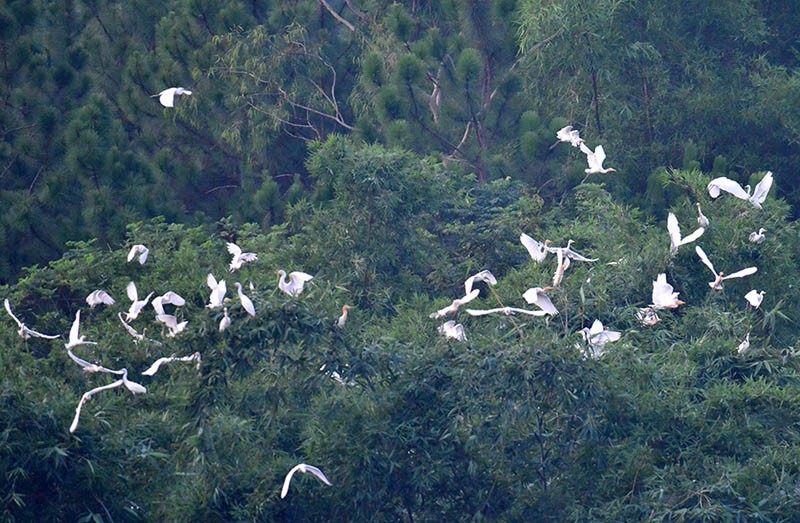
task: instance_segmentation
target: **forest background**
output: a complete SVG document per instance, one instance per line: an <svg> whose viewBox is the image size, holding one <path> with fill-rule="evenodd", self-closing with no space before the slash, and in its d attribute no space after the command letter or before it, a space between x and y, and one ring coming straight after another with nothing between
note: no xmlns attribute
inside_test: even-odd
<svg viewBox="0 0 800 523"><path fill-rule="evenodd" d="M17 314L40 331L66 333L78 308L84 309L83 332L99 346L82 348L83 357L113 368L127 367L149 393L110 392L87 403L77 433L66 430L82 393L108 381L75 367L57 341L21 340L10 318L0 326L0 508L8 521L320 520L789 521L800 519L798 312L800 111L800 13L790 1L505 0L456 2L135 0L7 1L0 5L0 221L0 281ZM549 319L457 316L468 332L465 344L440 336L429 314L462 295L466 277L490 268L499 285L483 289L475 307L519 306L525 288L549 284L554 266L534 263L517 240L521 232L574 247L598 263L574 263L552 297L561 314ZM139 321L155 341L135 344L117 321L127 282L147 292L174 290L188 300L179 313L190 325L176 339L165 336L151 317ZM231 302L231 329L219 333L220 311L206 309L206 274L227 272L226 241L235 241L260 259L226 278L254 284L255 319ZM686 231L694 228L698 202L712 221L699 243L720 269L758 266L758 273L713 292L691 244L670 257L665 215L673 211ZM762 210L727 195L712 201L705 184L721 175L753 186L769 169L776 181ZM647 328L636 318L658 273L665 273L686 304ZM565 143L553 147L558 128L574 125L590 147L602 144L616 173L587 176L585 155ZM577 332L597 318L624 335L601 359L584 359ZM324 468L333 488L300 477L286 500L277 498L284 473L302 460ZM302 269L317 276L296 300L278 292L273 271ZM200 351L202 366L169 366L151 379L138 375L154 358ZM112 292L119 304L89 311L83 298L97 287ZM166 109L151 95L178 84L194 91ZM132 243L148 244L152 257L142 266L124 261ZM762 308L750 308L742 296L753 287L766 292ZM355 306L345 330L332 326L345 303ZM768 231L764 244L749 243L747 234L764 226ZM747 335L752 348L736 352Z"/></svg>

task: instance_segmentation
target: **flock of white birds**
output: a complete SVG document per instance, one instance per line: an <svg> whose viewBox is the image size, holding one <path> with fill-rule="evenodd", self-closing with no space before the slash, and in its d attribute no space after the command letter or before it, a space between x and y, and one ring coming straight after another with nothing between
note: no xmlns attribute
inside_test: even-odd
<svg viewBox="0 0 800 523"><path fill-rule="evenodd" d="M464 309L470 316L481 316L497 313L508 315L523 314L531 316L545 316L559 314L547 293L560 285L573 260L583 262L595 262L599 260L585 257L570 248L574 242L570 239L565 247L555 247L550 240L540 242L522 232L519 240L535 263L542 263L549 254L556 254L557 262L552 282L549 286L528 288L521 297L530 305L537 306L535 310L504 306L492 288L498 282L490 270L484 270L468 278L465 282L465 294L440 310L430 314L431 318L438 319L448 316L455 316L461 307L480 296L480 290L472 287L479 281L487 283L501 307L489 309ZM722 191L749 202L756 208L761 209L773 183L773 175L768 171L752 192L749 185L743 188L736 182L725 177L714 178L708 185L707 189L712 199L718 198ZM637 317L644 326L652 326L660 321L657 311L676 308L685 303L678 298L679 294L667 281L665 273L659 273L653 283L651 304L638 310ZM557 140L553 147L562 142L568 143L586 154L589 167L585 171L587 175L615 172L615 169L602 167L607 155L600 144L593 151L586 146L578 131L571 126L567 126L556 132ZM620 340L622 333L606 329L600 320L596 319L591 326L577 331L585 342L585 346L578 345L586 358L598 358L606 352L605 345ZM676 216L671 211L667 218L667 229L670 241L669 256L676 255L680 247L698 240L709 226L711 222L696 203L699 227L686 236L682 235ZM757 267L749 267L730 273L718 272L700 246L696 246L695 250L700 260L712 273L715 279L708 285L713 291L723 290L723 281L748 276L758 271ZM466 342L466 331L463 325L455 320L449 320L438 327L438 332L446 337ZM766 292L753 289L744 296L750 307L759 308ZM749 234L749 241L761 245L765 240L765 227ZM750 345L748 333L737 349L741 353L747 351Z"/></svg>

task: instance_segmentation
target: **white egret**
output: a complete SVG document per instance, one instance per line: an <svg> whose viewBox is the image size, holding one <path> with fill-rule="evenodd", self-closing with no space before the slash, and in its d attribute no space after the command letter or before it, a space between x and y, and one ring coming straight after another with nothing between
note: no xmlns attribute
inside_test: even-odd
<svg viewBox="0 0 800 523"><path fill-rule="evenodd" d="M722 282L725 280L735 278L739 278L750 275L758 271L757 267L749 267L733 273L726 275L723 272L717 273L706 254L700 246L696 246L696 252L701 260L711 271L714 274L715 278L714 282L709 282L709 286L714 290L722 290L723 288Z"/></svg>
<svg viewBox="0 0 800 523"><path fill-rule="evenodd" d="M248 296L244 294L241 283L237 281L235 285L237 289L238 296L242 305L242 306L251 317L254 317L256 314L253 302Z"/></svg>
<svg viewBox="0 0 800 523"><path fill-rule="evenodd" d="M201 361L201 356L199 352L196 352L191 355L182 357L163 357L158 359L146 370L141 375L151 376L155 375L163 364L169 363L175 361L187 362L196 361L197 363L197 368L199 369Z"/></svg>
<svg viewBox="0 0 800 523"><path fill-rule="evenodd" d="M185 305L185 299L173 291L168 291L168 292L152 299L151 304L157 314L165 314L164 305L174 305L177 307Z"/></svg>
<svg viewBox="0 0 800 523"><path fill-rule="evenodd" d="M686 237L682 238L680 228L677 219L671 211L667 218L667 227L670 238L670 255L674 255L677 253L680 246L685 245L694 241L704 234L706 228L700 227Z"/></svg>
<svg viewBox="0 0 800 523"><path fill-rule="evenodd" d="M86 301L90 308L93 308L98 305L102 304L113 305L116 301L105 291L99 289L92 292L86 297Z"/></svg>
<svg viewBox="0 0 800 523"><path fill-rule="evenodd" d="M590 150L582 141L580 144L580 150L586 154L588 166L588 168L584 170L587 175L594 174L602 174L612 172L616 172L616 169L612 168L604 168L602 164L607 157L602 145L597 146L594 151Z"/></svg>
<svg viewBox="0 0 800 523"><path fill-rule="evenodd" d="M764 228L759 228L758 232L753 232L748 236L749 241L758 244L764 243L766 237L764 233L768 230Z"/></svg>
<svg viewBox="0 0 800 523"><path fill-rule="evenodd" d="M758 291L754 289L748 292L745 296L745 298L751 306L755 308L759 308L767 291Z"/></svg>
<svg viewBox="0 0 800 523"><path fill-rule="evenodd" d="M226 330L231 324L231 319L228 313L227 307L225 307L224 310L223 317L220 321L219 326L219 332L222 332Z"/></svg>
<svg viewBox="0 0 800 523"><path fill-rule="evenodd" d="M348 316L348 311L354 308L349 305L342 305L342 313L337 320L336 325L339 328L343 328L347 322Z"/></svg>
<svg viewBox="0 0 800 523"><path fill-rule="evenodd" d="M227 250L233 257L230 263L229 269L231 273L240 268L245 263L256 261L258 258L256 253L248 252L243 252L241 248L236 244L232 242L227 242Z"/></svg>
<svg viewBox="0 0 800 523"><path fill-rule="evenodd" d="M712 198L716 198L720 195L720 191L725 191L740 199L750 201L755 207L760 209L773 183L773 174L769 170L762 179L756 186L751 195L749 185L744 188L738 183L726 177L721 177L711 180L707 187L709 194Z"/></svg>
<svg viewBox="0 0 800 523"><path fill-rule="evenodd" d="M69 339L65 346L69 351L76 346L84 344L95 344L97 342L85 341L85 336L81 335L79 337L80 319L80 309L76 313L75 318L71 327L69 334Z"/></svg>
<svg viewBox="0 0 800 523"><path fill-rule="evenodd" d="M480 291L479 289L474 289L462 297L452 301L451 304L429 315L430 318L437 319L449 315L454 315L461 306L474 300L479 295Z"/></svg>
<svg viewBox="0 0 800 523"><path fill-rule="evenodd" d="M584 140L580 138L579 131L574 129L571 125L569 125L562 128L557 131L556 136L558 140L553 146L554 147L560 142L570 143L574 147L578 147Z"/></svg>
<svg viewBox="0 0 800 523"><path fill-rule="evenodd" d="M303 473L310 473L327 485L332 486L332 484L321 470L314 466L303 463L301 463L292 468L287 474L284 480L281 492L281 498L283 499L288 493L289 488L293 475L298 472Z"/></svg>
<svg viewBox="0 0 800 523"><path fill-rule="evenodd" d="M479 310L475 309L465 309L465 312L472 316L482 316L495 313L500 313L508 315L522 314L541 317L548 314L543 310L536 310L536 311L512 307L500 307L496 308Z"/></svg>
<svg viewBox="0 0 800 523"><path fill-rule="evenodd" d="M148 257L149 253L149 249L144 245L140 244L135 244L137 245L133 245L129 252L127 257L127 261L130 262L138 255L138 261L140 264L144 264Z"/></svg>
<svg viewBox="0 0 800 523"><path fill-rule="evenodd" d="M188 320L180 322L178 322L177 317L173 315L169 314L158 314L156 317L158 321L162 323L167 327L169 331L167 334L168 337L174 337L178 334L184 331L188 324Z"/></svg>
<svg viewBox="0 0 800 523"><path fill-rule="evenodd" d="M141 300L138 299L138 292L135 283L132 281L128 283L126 289L127 295L132 303L127 313L126 320L129 321L135 320L138 316L143 308L147 305L154 293L155 292L150 292L145 299Z"/></svg>
<svg viewBox="0 0 800 523"><path fill-rule="evenodd" d="M160 102L164 107L168 107L170 108L174 107L174 100L175 96L182 95L191 95L194 93L190 90L186 89L182 87L172 87L166 89L155 95L152 95L152 97L158 97Z"/></svg>
<svg viewBox="0 0 800 523"><path fill-rule="evenodd" d="M20 320L12 312L9 300L6 298L4 301L4 305L7 312L17 324L19 328L17 332L22 339L28 339L31 337L37 337L47 339L55 339L60 337L57 335L49 335L38 332L29 328Z"/></svg>
<svg viewBox="0 0 800 523"><path fill-rule="evenodd" d="M465 288L465 293L468 294L472 291L474 283L478 281L482 281L492 286L496 285L497 281L494 275L488 270L482 270L476 274L471 276L464 282Z"/></svg>
<svg viewBox="0 0 800 523"><path fill-rule="evenodd" d="M83 405L89 401L96 393L121 386L124 386L134 395L148 392L144 386L127 379L127 369L123 369L119 371L122 375L122 378L110 384L94 388L83 394L75 412L75 416L69 429L70 433L74 433L77 427Z"/></svg>
<svg viewBox="0 0 800 523"><path fill-rule="evenodd" d="M621 336L621 332L606 330L600 320L596 319L590 328L582 328L579 332L586 342L588 346L589 350L584 350L584 355L593 359L597 359L605 353L604 345L608 343L614 342L619 340Z"/></svg>
<svg viewBox="0 0 800 523"><path fill-rule="evenodd" d="M549 314L553 315L558 314L558 310L553 304L549 297L546 293L545 290L539 287L535 287L533 288L529 288L523 295L523 299L529 304L535 305Z"/></svg>
<svg viewBox="0 0 800 523"><path fill-rule="evenodd" d="M209 304L206 305L207 308L217 308L222 307L225 299L225 295L227 291L225 280L221 280L218 282L210 272L207 276L207 284L211 291L209 299Z"/></svg>
<svg viewBox="0 0 800 523"><path fill-rule="evenodd" d="M550 290L559 286L562 281L565 272L571 264L569 257L564 256L564 252L561 250L556 251L557 259L557 265L556 270L554 274L551 286L544 290Z"/></svg>
<svg viewBox="0 0 800 523"><path fill-rule="evenodd" d="M652 310L673 309L686 303L678 299L679 292L674 292L672 286L666 282L666 273L660 273L655 281L653 281L652 304L648 307ZM657 315L654 323L658 321ZM650 318L646 314L645 318Z"/></svg>
<svg viewBox="0 0 800 523"><path fill-rule="evenodd" d="M559 252L566 258L577 261L586 262L595 262L599 260L596 258L588 258L579 254L570 247L575 242L571 238L568 242L566 247L561 247L551 246L549 241L544 242L545 247L548 252L559 254Z"/></svg>
<svg viewBox="0 0 800 523"><path fill-rule="evenodd" d="M301 293L306 282L314 278L313 276L304 272L298 271L293 271L288 274L288 281L286 272L282 269L275 272L279 277L278 284L280 289L291 296L296 297Z"/></svg>
<svg viewBox="0 0 800 523"><path fill-rule="evenodd" d="M771 171L768 171L762 179L756 186L749 200L755 207L761 209L762 205L766 198L773 183L773 175Z"/></svg>
<svg viewBox="0 0 800 523"><path fill-rule="evenodd" d="M520 236L520 241L526 249L531 257L536 263L541 262L545 259L548 252L546 248L549 242L550 241L539 242L523 232Z"/></svg>
<svg viewBox="0 0 800 523"><path fill-rule="evenodd" d="M745 339L739 344L737 350L739 354L743 354L748 351L750 347L749 332L746 335Z"/></svg>
<svg viewBox="0 0 800 523"><path fill-rule="evenodd" d="M653 307L646 307L644 308L640 308L637 313L637 317L641 323L645 326L652 326L661 321Z"/></svg>
<svg viewBox="0 0 800 523"><path fill-rule="evenodd" d="M696 202L696 206L698 213L697 221L700 227L704 228L704 229L709 227L710 223L709 219L703 213L700 206L700 202Z"/></svg>
<svg viewBox="0 0 800 523"><path fill-rule="evenodd" d="M462 324L458 323L458 324L453 320L449 320L437 328L438 332L443 335L447 338L452 338L458 341L466 341L466 336L464 328Z"/></svg>
<svg viewBox="0 0 800 523"><path fill-rule="evenodd" d="M143 341L145 338L144 334L140 334L138 331L125 321L123 317L121 311L118 316L126 331L138 341Z"/></svg>
<svg viewBox="0 0 800 523"><path fill-rule="evenodd" d="M97 364L89 362L75 355L71 349L67 349L68 356L76 363L80 366L85 373L94 373L98 372L114 374L120 375L123 371L120 371L109 369Z"/></svg>

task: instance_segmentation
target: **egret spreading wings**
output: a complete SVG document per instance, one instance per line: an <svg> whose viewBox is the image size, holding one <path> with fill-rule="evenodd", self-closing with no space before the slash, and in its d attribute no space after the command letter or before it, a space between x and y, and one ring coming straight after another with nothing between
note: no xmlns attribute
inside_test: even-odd
<svg viewBox="0 0 800 523"><path fill-rule="evenodd" d="M243 252L241 248L236 244L232 242L227 242L227 251L232 255L232 259L230 263L229 269L231 273L240 268L246 263L252 262L258 260L257 254L252 252Z"/></svg>
<svg viewBox="0 0 800 523"><path fill-rule="evenodd" d="M722 272L717 273L713 265L708 258L706 254L700 246L696 246L695 250L700 259L711 271L714 275L716 279L712 282L709 282L709 286L714 290L723 290L722 282L728 279L744 277L753 274L758 271L757 267L749 267L727 275Z"/></svg>
<svg viewBox="0 0 800 523"><path fill-rule="evenodd" d="M704 234L706 228L700 227L686 237L682 237L679 225L677 219L674 214L670 212L667 219L667 227L670 238L670 254L672 255L676 254L680 246L685 245L694 241Z"/></svg>
<svg viewBox="0 0 800 523"><path fill-rule="evenodd" d="M9 300L6 298L4 301L4 305L7 312L17 324L19 328L18 333L23 339L27 339L31 337L37 337L47 339L55 339L59 337L58 335L50 335L44 334L29 328L20 320L12 312Z"/></svg>
<svg viewBox="0 0 800 523"><path fill-rule="evenodd" d="M152 97L158 97L160 102L164 107L168 107L170 108L174 107L175 96L184 95L191 95L194 93L190 90L186 89L182 87L173 87L165 89Z"/></svg>
<svg viewBox="0 0 800 523"><path fill-rule="evenodd" d="M302 291L306 282L312 280L313 276L304 272L298 271L293 271L288 274L288 281L286 272L283 270L278 270L276 273L279 277L278 285L281 290L293 297L298 296Z"/></svg>
<svg viewBox="0 0 800 523"><path fill-rule="evenodd" d="M301 463L292 468L285 477L281 492L281 499L285 498L288 493L291 481L295 473L299 472L302 473L310 473L322 482L329 486L332 486L332 484L321 470L314 466L303 463Z"/></svg>

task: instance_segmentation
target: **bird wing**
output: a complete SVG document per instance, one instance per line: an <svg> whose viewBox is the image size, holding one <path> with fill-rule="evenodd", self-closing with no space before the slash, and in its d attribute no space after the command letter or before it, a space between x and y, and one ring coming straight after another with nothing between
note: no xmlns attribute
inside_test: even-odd
<svg viewBox="0 0 800 523"><path fill-rule="evenodd" d="M167 304L171 304L177 306L183 306L186 300L176 293L172 291L169 291L162 296L162 303Z"/></svg>
<svg viewBox="0 0 800 523"><path fill-rule="evenodd" d="M127 295L132 302L134 302L138 301L138 294L137 289L135 284L133 281L129 282L126 288Z"/></svg>
<svg viewBox="0 0 800 523"><path fill-rule="evenodd" d="M23 323L14 315L11 309L9 300L6 298L4 301L4 305L7 312L18 325L21 329L23 327Z"/></svg>
<svg viewBox="0 0 800 523"><path fill-rule="evenodd" d="M773 181L773 176L771 171L768 171L762 179L756 186L750 199L750 200L755 206L760 208L768 193L771 188Z"/></svg>
<svg viewBox="0 0 800 523"><path fill-rule="evenodd" d="M207 284L208 286L212 291L216 289L218 285L218 283L213 274L209 273L208 272L207 279Z"/></svg>
<svg viewBox="0 0 800 523"><path fill-rule="evenodd" d="M285 477L282 488L281 493L282 500L288 493L289 487L293 476L302 466L302 464L297 465L290 470Z"/></svg>
<svg viewBox="0 0 800 523"><path fill-rule="evenodd" d="M481 290L477 289L473 289L468 293L466 295L459 299L460 305L462 305L470 302L477 298Z"/></svg>
<svg viewBox="0 0 800 523"><path fill-rule="evenodd" d="M332 487L332 484L325 475L320 469L314 466L306 464L304 468L303 472L309 472L319 479L321 481L327 485Z"/></svg>
<svg viewBox="0 0 800 523"><path fill-rule="evenodd" d="M84 394L78 404L73 421L69 429L70 433L75 432L79 421L81 410L83 405L90 400L93 395L101 391L118 387L124 384L122 378L110 384L94 388Z"/></svg>
<svg viewBox="0 0 800 523"><path fill-rule="evenodd" d="M139 245L140 249L139 250L141 254L140 255L138 259L138 262L143 265L146 261L148 257L149 253L149 249L143 245Z"/></svg>
<svg viewBox="0 0 800 523"><path fill-rule="evenodd" d="M526 249L531 257L536 262L542 262L546 257L548 251L545 248L544 244L535 240L531 237L524 233L520 234L520 241Z"/></svg>
<svg viewBox="0 0 800 523"><path fill-rule="evenodd" d="M503 312L504 308L495 308L491 309L480 310L472 309L464 309L468 314L472 316L482 316L499 312Z"/></svg>
<svg viewBox="0 0 800 523"><path fill-rule="evenodd" d="M680 245L684 245L693 242L703 235L706 228L700 227L689 235L685 237L680 241Z"/></svg>
<svg viewBox="0 0 800 523"><path fill-rule="evenodd" d="M594 158L598 167L601 168L603 163L606 158L606 154L602 145L598 145L595 149L594 154Z"/></svg>
<svg viewBox="0 0 800 523"><path fill-rule="evenodd" d="M175 359L171 357L163 357L158 359L146 370L141 375L152 376L156 374L162 364L167 363Z"/></svg>
<svg viewBox="0 0 800 523"><path fill-rule="evenodd" d="M142 337L142 335L137 331L123 319L122 314L123 313L118 313L118 316L121 322L128 333L137 338L137 339ZM155 304L155 299L154 302Z"/></svg>
<svg viewBox="0 0 800 523"><path fill-rule="evenodd" d="M69 334L69 342L70 344L78 342L79 336L80 312L80 309L76 313L75 318L71 327Z"/></svg>
<svg viewBox="0 0 800 523"><path fill-rule="evenodd" d="M123 383L128 390L134 394L139 394L146 393L147 389L143 386L137 383L127 379L127 370L123 368L124 374L123 372L122 379Z"/></svg>
<svg viewBox="0 0 800 523"><path fill-rule="evenodd" d="M670 211L667 218L667 229L670 237L671 247L672 251L676 251L681 241L681 235L679 225L676 216Z"/></svg>
<svg viewBox="0 0 800 523"><path fill-rule="evenodd" d="M138 245L134 245L130 250L127 256L127 261L129 262L133 260L138 251Z"/></svg>
<svg viewBox="0 0 800 523"><path fill-rule="evenodd" d="M243 253L242 252L241 248L236 244L232 242L229 242L225 245L227 245L227 250L231 255L235 256L239 256Z"/></svg>
<svg viewBox="0 0 800 523"><path fill-rule="evenodd" d="M590 329L589 328L589 333L590 337L593 337L603 332L604 328L603 324L602 323L599 319L595 319Z"/></svg>
<svg viewBox="0 0 800 523"><path fill-rule="evenodd" d="M757 267L749 267L739 271L729 274L723 276L722 279L725 280L735 278L739 278L747 276L753 274L758 271Z"/></svg>
<svg viewBox="0 0 800 523"><path fill-rule="evenodd" d="M253 302L250 298L240 291L239 294L240 300L243 307L247 312L251 316L255 316L255 310Z"/></svg>
<svg viewBox="0 0 800 523"><path fill-rule="evenodd" d="M581 142L579 146L579 148L583 153L587 155L587 157L594 157L594 153L589 147L584 144L586 143Z"/></svg>
<svg viewBox="0 0 800 523"><path fill-rule="evenodd" d="M717 273L712 264L708 258L706 254L700 246L696 246L695 250L698 255L700 259L712 272L717 277Z"/></svg>
<svg viewBox="0 0 800 523"><path fill-rule="evenodd" d="M24 327L25 331L30 335L36 337L47 339L56 339L60 337L59 335L50 335L44 334L34 330L27 327Z"/></svg>
<svg viewBox="0 0 800 523"><path fill-rule="evenodd" d="M568 247L564 252L567 257L577 261L586 262L595 262L599 259L588 258L581 255L575 251Z"/></svg>
<svg viewBox="0 0 800 523"><path fill-rule="evenodd" d="M573 127L569 125L557 131L556 136L560 141L567 142L572 142L571 134Z"/></svg>
<svg viewBox="0 0 800 523"><path fill-rule="evenodd" d="M299 271L294 271L289 274L290 279L294 282L300 280L298 281L307 282L315 277L305 272Z"/></svg>
<svg viewBox="0 0 800 523"><path fill-rule="evenodd" d="M558 314L558 311L542 288L536 287L527 290L523 295L523 299L529 304L535 305L548 313L553 315Z"/></svg>
<svg viewBox="0 0 800 523"><path fill-rule="evenodd" d="M161 104L165 107L174 107L174 96L177 89L178 88L173 88L175 87L166 89L159 93L159 100Z"/></svg>
<svg viewBox="0 0 800 523"><path fill-rule="evenodd" d="M548 314L545 310L536 310L536 311L518 308L512 307L505 307L500 310L506 314L512 314L519 313L534 316L543 316Z"/></svg>
<svg viewBox="0 0 800 523"><path fill-rule="evenodd" d="M727 192L740 199L746 200L750 197L740 184L726 177L720 177L715 179L714 179L709 183L707 187L709 194L712 198L717 198L720 194L720 190Z"/></svg>

